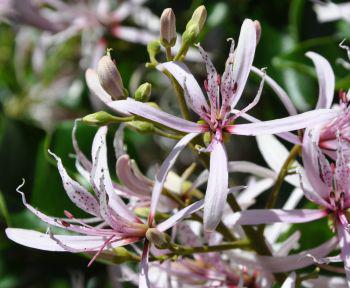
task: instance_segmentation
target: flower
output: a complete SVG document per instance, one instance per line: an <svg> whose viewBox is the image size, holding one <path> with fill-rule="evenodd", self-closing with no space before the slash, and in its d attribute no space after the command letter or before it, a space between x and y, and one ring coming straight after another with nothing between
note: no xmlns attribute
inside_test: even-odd
<svg viewBox="0 0 350 288"><path fill-rule="evenodd" d="M31 230L15 228L6 228L6 234L8 238L22 245L38 249L52 251L61 251L95 253L88 265L90 265L102 253L110 253L114 248L144 240L144 249L142 254L141 265L140 287L148 287L148 258L151 241L156 234L162 237L162 233L172 227L180 221L203 207L203 200L194 203L179 211L156 226L154 220L156 209L165 180L169 171L180 153L194 136L192 133L186 136L174 147L173 151L164 162L157 175L155 184L153 188L150 213L146 224L121 200L110 177L107 161L107 149L106 142L107 126L99 128L94 138L92 149L92 161L90 162L78 148L75 137L73 140L73 144L77 152L78 166L83 176L87 176L93 189L94 194L90 193L87 189L70 177L64 167L60 158L51 152L52 156L56 159L59 172L67 195L76 206L93 216L93 218L77 219L68 211L64 213L67 218L58 218L47 216L26 202L24 194L20 189L24 183L16 189L22 196L22 200L26 208L50 226L57 227L70 232L74 232L81 235L55 235L49 229L49 233L42 233Z"/></svg>
<svg viewBox="0 0 350 288"><path fill-rule="evenodd" d="M240 111L235 110L234 108L241 96L252 66L257 41L257 37L260 33L257 23L247 18L242 24L239 41L235 50L233 40L225 71L222 77L218 75L208 56L200 46L198 46L207 68L208 77L205 86L209 101L209 105L196 80L183 63L175 62L169 62L158 65L159 70L166 70L172 74L185 91L185 95L188 106L203 120L205 124L201 124L176 117L143 103L138 102L131 99L112 101L111 96L104 90L99 82L97 74L94 70L90 69L86 71L86 80L90 90L112 109L121 114L134 114L176 130L192 134L194 138L198 134L210 132L212 141L205 151L210 152L210 172L205 199L204 222L206 230L213 230L221 219L223 208L225 204L228 186L227 157L223 139L224 133L243 135L253 135L281 133L281 136L293 142L301 142L294 134L281 132L295 130L314 125L334 117L335 112L328 109L308 112L280 119L261 122L245 113L255 106L260 98L264 81L264 76L255 99L247 107ZM243 124L231 124L234 120L241 116L255 123Z"/></svg>
<svg viewBox="0 0 350 288"><path fill-rule="evenodd" d="M321 22L321 23L334 21L342 19L346 21L350 21L350 3L348 2L336 4L331 2L332 1L325 1L325 2L313 0L315 1L314 8L315 11L319 22Z"/></svg>

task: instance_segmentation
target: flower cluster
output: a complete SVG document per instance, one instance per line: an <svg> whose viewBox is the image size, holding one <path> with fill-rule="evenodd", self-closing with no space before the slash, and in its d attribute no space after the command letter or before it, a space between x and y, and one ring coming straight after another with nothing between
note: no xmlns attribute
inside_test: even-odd
<svg viewBox="0 0 350 288"><path fill-rule="evenodd" d="M335 78L330 64L324 57L314 52L309 52L305 55L313 61L319 83L319 96L314 110L299 114L285 91L267 73L267 68L254 68L253 63L262 28L259 22L246 18L242 24L238 41L229 39L231 45L223 74L218 73L208 54L197 41L206 19L206 9L202 6L195 11L187 25L178 49L174 49L177 39L175 16L171 9L165 9L160 20L160 40L147 45L150 61L147 66L168 77L177 94L182 117L164 111L155 103L149 101L152 94L152 87L148 82L141 85L132 98L124 87L122 77L108 51L95 66L86 70L86 82L91 93L118 115L101 111L77 120L72 136L80 182L68 174L59 157L48 151L56 161L65 191L73 203L90 216L84 219L76 218L70 211L64 211L65 217L60 218L47 216L28 203L20 186L17 190L21 195L24 206L50 226L45 233L17 228L6 228L7 237L20 244L37 249L87 254L91 258L88 267L97 259L120 264L123 276L119 281L130 281L142 287L272 287L277 282L285 288L302 284L308 287L316 287L321 282L329 287L350 285L350 130L349 94L341 91L339 95L340 104L332 106L335 87ZM61 38L91 26L111 29L116 36L122 29L119 24L122 9L107 13L103 5L92 14L90 10L77 8L79 17L68 14L63 22L45 19L44 14L52 15L66 9L66 4L60 1L42 1L55 6L49 11L40 11L31 5L26 11L14 10L19 1L7 1L7 18L16 17L27 23L58 34L50 37ZM125 147L123 133L125 129L132 129L142 133L149 133L178 140L154 175L148 177L141 172ZM291 232L290 224L316 221L328 217L333 236L322 244L309 250L293 253L303 235L299 230ZM230 161L227 150L231 136L255 136L260 150L270 169L247 161ZM285 106L290 115L283 118L263 121L248 114L259 102L265 84L269 85ZM203 84L199 84L184 62L188 51L195 44L208 75ZM91 148L91 158L85 155L79 147L76 132L78 122L98 126ZM175 174L175 166L181 152L189 147L204 169L198 173L192 164L182 175ZM297 270L314 265L327 269L334 262L344 262L346 278L329 277ZM261 79L255 98L246 107L238 109L237 105L242 98L251 71ZM276 201L284 180L296 188L281 209L276 208ZM245 186L231 186L229 173L247 173L252 176ZM272 191L265 209L251 209L257 197L272 187ZM109 126L119 125L114 137L115 157L108 151L107 137ZM160 45L165 49L166 63L157 61ZM304 195L312 207L296 209ZM136 272L124 262L140 262L140 271ZM115 159L117 181L108 165ZM294 146L290 152L274 135ZM37 13L35 21L26 14ZM332 255L339 248L340 254Z"/></svg>

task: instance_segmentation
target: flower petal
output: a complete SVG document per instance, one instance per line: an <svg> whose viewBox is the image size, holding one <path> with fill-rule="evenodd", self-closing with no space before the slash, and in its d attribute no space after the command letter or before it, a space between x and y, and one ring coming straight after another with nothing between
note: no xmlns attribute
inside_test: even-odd
<svg viewBox="0 0 350 288"><path fill-rule="evenodd" d="M234 65L233 69L232 76L233 81L235 81L237 88L235 93L229 102L231 107L235 106L239 100L241 96L247 81L254 58L256 46L257 45L256 40L256 27L253 21L249 19L245 19L241 27L240 34L237 46L234 57Z"/></svg>
<svg viewBox="0 0 350 288"><path fill-rule="evenodd" d="M312 127L323 123L333 119L337 116L338 112L331 109L319 109L300 114L279 119L246 124L240 124L228 126L226 128L227 131L232 134L244 135L248 136L274 134L301 129L308 127Z"/></svg>
<svg viewBox="0 0 350 288"><path fill-rule="evenodd" d="M265 77L265 81L277 95L282 103L285 107L289 114L290 115L296 115L297 111L293 103L287 93L282 87L277 84L277 82L267 75L260 69L256 68L257 67L251 66L251 71L261 77Z"/></svg>
<svg viewBox="0 0 350 288"><path fill-rule="evenodd" d="M281 288L295 288L296 282L296 273L294 272L292 272L287 278L284 282Z"/></svg>
<svg viewBox="0 0 350 288"><path fill-rule="evenodd" d="M313 221L327 216L328 214L327 210L309 209L288 210L276 209L265 210L263 209L252 209L234 213L231 217L228 218L227 224L232 226L237 225L249 225L270 224L279 222L288 223L303 223Z"/></svg>
<svg viewBox="0 0 350 288"><path fill-rule="evenodd" d="M92 194L84 187L79 183L73 180L68 174L62 163L61 159L50 151L48 152L54 157L57 162L58 171L62 179L63 185L66 192L71 201L78 207L84 211L89 213L95 216L100 217L99 206L98 202Z"/></svg>
<svg viewBox="0 0 350 288"><path fill-rule="evenodd" d="M185 96L187 96L186 101L193 111L200 115L203 113L203 106L206 111L210 111L205 97L198 83L189 70L186 65L180 62L167 62L157 66L157 69L161 71L165 69L176 79L179 84L184 90L187 89L189 93L185 93Z"/></svg>
<svg viewBox="0 0 350 288"><path fill-rule="evenodd" d="M144 244L144 246L141 258L141 266L139 278L139 288L150 288L151 286L150 281L148 275L148 268L149 256L150 244L147 239L145 239Z"/></svg>
<svg viewBox="0 0 350 288"><path fill-rule="evenodd" d="M118 111L124 111L124 113L133 114L163 125L175 130L187 133L192 133L203 132L207 130L204 125L202 125L174 116L163 111L150 106L148 104L136 101L130 98L125 100L113 101L106 103L111 109Z"/></svg>
<svg viewBox="0 0 350 288"><path fill-rule="evenodd" d="M319 96L317 104L315 109L326 108L330 108L333 100L335 85L335 77L331 66L329 62L322 56L314 52L309 51L305 55L313 61L316 69L319 86Z"/></svg>
<svg viewBox="0 0 350 288"><path fill-rule="evenodd" d="M101 126L98 130L94 138L92 148L92 156L93 170L91 173L91 184L93 185L94 189L100 199L100 190L101 180L109 198L109 206L113 209L115 213L128 220L134 222L139 222L138 218L133 214L119 196L115 193L112 181L110 177L109 169L107 159L107 154L106 137L108 129L107 126Z"/></svg>
<svg viewBox="0 0 350 288"><path fill-rule="evenodd" d="M350 235L348 229L341 224L339 222L337 225L337 231L339 239L339 243L341 250L341 257L344 263L344 266L347 279L347 284L349 288L350 286Z"/></svg>
<svg viewBox="0 0 350 288"><path fill-rule="evenodd" d="M7 228L5 232L8 238L17 243L24 246L37 249L48 251L57 251L68 252L63 246L59 244L47 233L42 233L32 230L23 229L17 228ZM78 252L97 251L104 245L108 237L104 236L96 236L64 235L54 235L54 238L63 243L68 247L72 248ZM110 249L111 247L115 247L132 243L140 239L133 237L135 238L126 238L121 241L117 241L109 245L104 249Z"/></svg>
<svg viewBox="0 0 350 288"><path fill-rule="evenodd" d="M165 181L168 173L175 163L176 160L180 153L192 139L198 135L198 133L190 133L182 138L174 147L170 153L164 161L160 169L155 178L155 184L153 188L152 195L150 211L148 222L149 225L152 226L157 206L163 187Z"/></svg>
<svg viewBox="0 0 350 288"><path fill-rule="evenodd" d="M147 178L143 175L141 173L136 166L136 164L132 166L132 161L126 153L118 158L116 166L117 173L118 177L123 184L129 189L138 193L142 196L150 196L151 194L153 183Z"/></svg>
<svg viewBox="0 0 350 288"><path fill-rule="evenodd" d="M226 202L228 186L228 161L226 151L224 146L222 142L214 143L213 149L210 155L210 169L206 193L205 195L204 214L204 229L210 231L214 230L220 221L223 214L224 208Z"/></svg>
<svg viewBox="0 0 350 288"><path fill-rule="evenodd" d="M157 229L161 232L163 232L174 226L176 224L181 220L190 215L203 208L204 204L204 200L200 200L188 206L177 212L169 218L161 223L157 225Z"/></svg>

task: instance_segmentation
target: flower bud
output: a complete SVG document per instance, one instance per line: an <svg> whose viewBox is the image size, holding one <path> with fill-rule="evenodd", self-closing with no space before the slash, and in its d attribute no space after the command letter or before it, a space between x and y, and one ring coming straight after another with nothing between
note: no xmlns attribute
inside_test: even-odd
<svg viewBox="0 0 350 288"><path fill-rule="evenodd" d="M185 32L183 33L182 38L184 43L193 44L195 43L200 33L204 26L207 17L207 13L206 9L204 5L202 5L195 10L189 22L187 23Z"/></svg>
<svg viewBox="0 0 350 288"><path fill-rule="evenodd" d="M259 21L257 20L254 21L256 32L256 43L258 44L260 40L261 36L261 25Z"/></svg>
<svg viewBox="0 0 350 288"><path fill-rule="evenodd" d="M158 248L163 249L167 248L169 246L170 240L170 236L165 233L160 232L160 231L155 228L149 228L146 233L146 238Z"/></svg>
<svg viewBox="0 0 350 288"><path fill-rule="evenodd" d="M109 55L105 55L99 60L97 69L97 73L102 87L109 93L113 100L118 100L123 99L127 97L127 92L124 88L121 76L114 62Z"/></svg>
<svg viewBox="0 0 350 288"><path fill-rule="evenodd" d="M150 59L150 62L157 62L156 57L156 56L160 51L160 44L159 40L153 40L155 41L151 41L147 46L147 51L149 55Z"/></svg>
<svg viewBox="0 0 350 288"><path fill-rule="evenodd" d="M135 93L134 97L136 101L144 102L148 102L150 98L151 94L152 85L150 83L146 82L138 87Z"/></svg>
<svg viewBox="0 0 350 288"><path fill-rule="evenodd" d="M111 123L115 123L115 117L103 111L101 111L88 115L82 118L83 122L87 124L100 125L106 125Z"/></svg>
<svg viewBox="0 0 350 288"><path fill-rule="evenodd" d="M127 126L131 129L137 132L142 133L152 133L154 130L154 126L152 123L144 121L136 120L135 120L127 123Z"/></svg>
<svg viewBox="0 0 350 288"><path fill-rule="evenodd" d="M177 36L176 31L176 20L175 15L172 9L168 8L163 11L163 12L160 19L160 38L161 44L165 47L171 47L175 45Z"/></svg>
<svg viewBox="0 0 350 288"><path fill-rule="evenodd" d="M113 257L113 263L120 264L129 261L137 261L139 260L137 256L132 253L129 252L126 248L122 247L117 247L113 249L114 254Z"/></svg>

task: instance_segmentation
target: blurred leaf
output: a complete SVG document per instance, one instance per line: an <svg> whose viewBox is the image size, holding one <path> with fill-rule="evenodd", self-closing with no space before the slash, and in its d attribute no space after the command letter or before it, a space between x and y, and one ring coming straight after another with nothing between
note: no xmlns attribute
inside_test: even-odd
<svg viewBox="0 0 350 288"><path fill-rule="evenodd" d="M11 224L10 217L8 212L6 203L2 192L0 190L0 213L5 220L7 225L7 226L11 226Z"/></svg>

